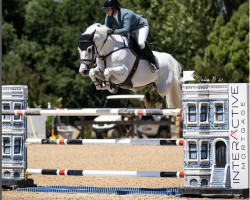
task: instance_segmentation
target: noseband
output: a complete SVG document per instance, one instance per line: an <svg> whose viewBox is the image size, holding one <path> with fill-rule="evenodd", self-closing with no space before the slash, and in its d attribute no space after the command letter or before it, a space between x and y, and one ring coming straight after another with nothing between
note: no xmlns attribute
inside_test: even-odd
<svg viewBox="0 0 250 200"><path fill-rule="evenodd" d="M89 69L90 67L93 63L94 62L96 61L97 54L96 54L94 42L93 41L92 48L92 58L90 59L82 59L81 58L80 63L83 64ZM87 63L88 62L90 63Z"/></svg>

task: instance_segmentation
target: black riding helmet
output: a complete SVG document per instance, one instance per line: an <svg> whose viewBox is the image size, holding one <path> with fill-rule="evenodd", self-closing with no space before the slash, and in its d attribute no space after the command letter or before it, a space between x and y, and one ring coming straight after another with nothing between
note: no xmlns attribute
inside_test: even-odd
<svg viewBox="0 0 250 200"><path fill-rule="evenodd" d="M109 8L115 8L116 10L120 8L120 4L118 0L105 0L103 7L102 6L101 10L105 10Z"/></svg>

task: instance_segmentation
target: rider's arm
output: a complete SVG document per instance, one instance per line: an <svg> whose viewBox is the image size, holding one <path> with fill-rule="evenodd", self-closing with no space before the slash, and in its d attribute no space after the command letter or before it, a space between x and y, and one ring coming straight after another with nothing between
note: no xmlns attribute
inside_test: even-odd
<svg viewBox="0 0 250 200"><path fill-rule="evenodd" d="M126 13L123 18L123 24L124 22L123 28L120 29L116 29L114 30L114 34L126 35L127 34L130 32L132 19L132 15L131 15L128 13Z"/></svg>

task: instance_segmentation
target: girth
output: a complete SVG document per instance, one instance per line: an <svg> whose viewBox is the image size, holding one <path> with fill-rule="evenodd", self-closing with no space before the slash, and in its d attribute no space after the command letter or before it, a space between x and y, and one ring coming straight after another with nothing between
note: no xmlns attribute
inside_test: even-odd
<svg viewBox="0 0 250 200"><path fill-rule="evenodd" d="M132 78L134 75L138 67L139 62L140 58L137 54L136 57L136 59L134 63L133 67L130 72L128 76L124 82L120 84L119 83L119 87L123 88L124 89L128 89L133 88L133 85L131 79L132 81Z"/></svg>

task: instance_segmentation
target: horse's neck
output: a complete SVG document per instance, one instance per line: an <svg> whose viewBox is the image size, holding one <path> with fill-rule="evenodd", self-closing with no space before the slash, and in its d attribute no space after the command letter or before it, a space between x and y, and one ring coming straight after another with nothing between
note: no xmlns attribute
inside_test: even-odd
<svg viewBox="0 0 250 200"><path fill-rule="evenodd" d="M107 38L106 42L105 40L106 38L99 40L96 42L96 46L97 46L99 52L101 49L101 52L99 53L106 54L118 48L120 48L127 44L126 43L124 44L125 40L126 42L125 38L122 37L124 36L116 35L111 35ZM104 43L105 41L105 45Z"/></svg>

